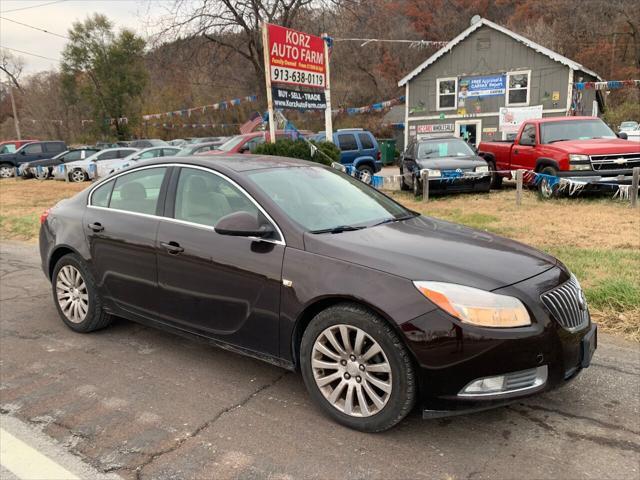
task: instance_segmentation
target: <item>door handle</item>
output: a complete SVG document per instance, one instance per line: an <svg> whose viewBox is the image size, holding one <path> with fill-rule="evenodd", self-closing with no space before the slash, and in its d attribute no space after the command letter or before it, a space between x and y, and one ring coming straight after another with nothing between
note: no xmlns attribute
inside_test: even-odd
<svg viewBox="0 0 640 480"><path fill-rule="evenodd" d="M184 248L180 246L177 242L172 241L170 242L160 242L161 246L162 246L166 249L169 254L176 255L183 252Z"/></svg>
<svg viewBox="0 0 640 480"><path fill-rule="evenodd" d="M104 227L98 222L94 222L96 223L88 224L88 228L95 232L100 232L104 230Z"/></svg>

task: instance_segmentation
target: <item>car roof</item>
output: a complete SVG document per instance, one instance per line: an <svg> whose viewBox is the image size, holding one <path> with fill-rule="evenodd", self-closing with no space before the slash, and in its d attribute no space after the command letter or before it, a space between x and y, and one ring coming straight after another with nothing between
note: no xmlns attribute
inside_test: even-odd
<svg viewBox="0 0 640 480"><path fill-rule="evenodd" d="M321 164L293 158L265 155L243 154L222 154L214 156L195 156L173 157L161 157L153 160L145 161L145 165L158 164L168 164L177 163L196 166L211 167L222 172L228 171L240 173L246 171L275 168L322 166Z"/></svg>
<svg viewBox="0 0 640 480"><path fill-rule="evenodd" d="M534 119L529 119L522 123L539 123L537 124L555 122L573 120L598 120L598 117L588 116L566 116L562 117L549 117Z"/></svg>

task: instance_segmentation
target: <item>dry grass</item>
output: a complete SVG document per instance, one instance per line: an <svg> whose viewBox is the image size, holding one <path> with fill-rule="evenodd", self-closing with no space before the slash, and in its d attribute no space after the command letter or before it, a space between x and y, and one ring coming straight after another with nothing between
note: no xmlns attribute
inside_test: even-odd
<svg viewBox="0 0 640 480"><path fill-rule="evenodd" d="M457 195L432 199L426 204L403 192L393 192L392 196L408 207L428 215L456 222L498 234L533 245L559 258L577 275L585 289L593 316L602 329L640 342L640 212L630 208L628 203L605 198L595 199L564 199L542 202L533 191L525 191L522 206L515 206L515 192L508 188L502 191L473 195ZM38 217L45 209L85 188L88 184L72 184L67 182L6 179L0 181L0 239L36 241L39 227Z"/></svg>

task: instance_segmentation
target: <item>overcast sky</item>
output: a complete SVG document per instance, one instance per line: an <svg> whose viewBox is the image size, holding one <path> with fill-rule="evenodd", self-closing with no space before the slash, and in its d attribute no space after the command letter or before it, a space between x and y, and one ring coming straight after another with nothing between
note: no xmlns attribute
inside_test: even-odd
<svg viewBox="0 0 640 480"><path fill-rule="evenodd" d="M104 14L115 23L116 27L128 27L144 37L148 35L147 26L150 20L164 12L163 8L171 0L57 0L0 0L0 16L62 35L66 35L73 22L84 19L89 15L95 12ZM0 18L0 46L15 49L50 58L46 59L13 51L11 53L21 56L25 63L25 74L58 67L58 62L50 59L59 59L67 40L20 25Z"/></svg>

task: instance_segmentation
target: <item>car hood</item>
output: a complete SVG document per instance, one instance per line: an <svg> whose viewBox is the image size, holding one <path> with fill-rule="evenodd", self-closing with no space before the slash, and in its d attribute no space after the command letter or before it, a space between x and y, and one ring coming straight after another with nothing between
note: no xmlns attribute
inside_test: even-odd
<svg viewBox="0 0 640 480"><path fill-rule="evenodd" d="M486 166L487 164L485 160L479 157L474 156L472 157L446 157L431 159L419 159L417 162L421 169L422 168L443 170L468 169L480 166Z"/></svg>
<svg viewBox="0 0 640 480"><path fill-rule="evenodd" d="M413 280L429 280L460 284L487 290L493 290L511 285L544 272L558 264L556 259L526 245L498 236L452 223L422 216L410 219L355 231L347 231L337 234L305 234L305 249L309 252L342 260Z"/></svg>
<svg viewBox="0 0 640 480"><path fill-rule="evenodd" d="M613 154L638 153L638 145L622 139L616 138L614 139L604 139L576 140L557 142L545 145L545 148L552 148L567 153L592 155L605 154Z"/></svg>

